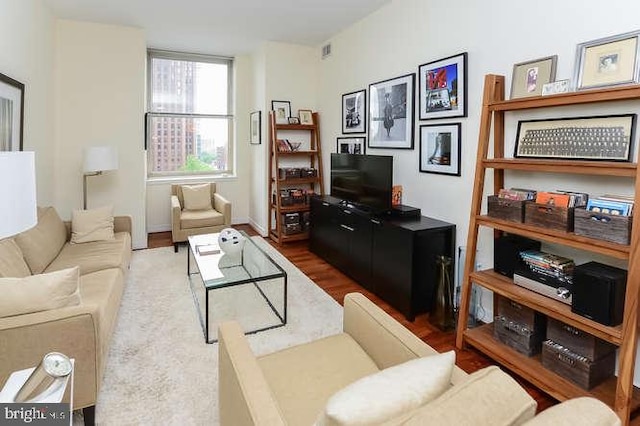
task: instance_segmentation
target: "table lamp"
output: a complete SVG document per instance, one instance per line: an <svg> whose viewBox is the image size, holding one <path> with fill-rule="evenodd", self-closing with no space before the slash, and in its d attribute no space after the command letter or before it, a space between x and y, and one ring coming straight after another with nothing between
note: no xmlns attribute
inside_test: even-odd
<svg viewBox="0 0 640 426"><path fill-rule="evenodd" d="M116 148L111 146L100 146L98 147L90 147L85 150L84 157L84 162L83 169L84 173L83 180L83 207L86 211L87 205L87 177L92 176L101 175L103 172L118 169L118 153Z"/></svg>
<svg viewBox="0 0 640 426"><path fill-rule="evenodd" d="M0 239L15 235L32 227L37 224L37 211L35 169L35 152L13 151L0 152L0 198Z"/></svg>

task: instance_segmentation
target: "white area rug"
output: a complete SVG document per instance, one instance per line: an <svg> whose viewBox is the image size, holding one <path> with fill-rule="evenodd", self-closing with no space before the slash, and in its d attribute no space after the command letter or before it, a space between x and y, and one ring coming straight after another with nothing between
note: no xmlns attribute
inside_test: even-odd
<svg viewBox="0 0 640 426"><path fill-rule="evenodd" d="M171 247L134 252L116 328L112 339L105 374L96 409L96 422L101 425L213 425L218 424L218 344L205 344L203 334L186 274L186 246L181 246L180 253L175 255ZM262 354L340 332L342 325L342 307L260 237L253 237L254 241L274 259L288 274L288 322L286 326L247 336L255 354Z"/></svg>

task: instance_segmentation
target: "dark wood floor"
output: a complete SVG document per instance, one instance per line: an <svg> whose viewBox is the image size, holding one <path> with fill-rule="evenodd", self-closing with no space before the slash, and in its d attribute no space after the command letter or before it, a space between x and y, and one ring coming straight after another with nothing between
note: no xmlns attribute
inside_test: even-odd
<svg viewBox="0 0 640 426"><path fill-rule="evenodd" d="M419 315L414 322L409 322L401 314L375 295L367 291L351 279L317 256L309 251L307 241L295 242L279 245L270 240L266 240L279 251L329 295L341 304L345 295L351 292L358 292L362 293L405 326L421 339L440 352L451 350L456 350L456 364L464 370L470 373L490 365L494 365L493 361L472 348L461 350L455 349L455 338L453 332L442 332L429 323L427 314ZM513 376L529 393L538 403L538 411L543 410L557 402L555 400L521 378ZM148 234L148 248L164 247L172 245L170 232ZM259 235L253 228L247 225L234 226L252 236Z"/></svg>

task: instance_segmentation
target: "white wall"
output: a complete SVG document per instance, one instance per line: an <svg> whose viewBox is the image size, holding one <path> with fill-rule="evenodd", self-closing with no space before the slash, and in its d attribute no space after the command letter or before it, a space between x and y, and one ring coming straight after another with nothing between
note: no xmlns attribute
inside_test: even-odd
<svg viewBox="0 0 640 426"><path fill-rule="evenodd" d="M119 156L119 170L88 178L88 209L112 203L115 214L124 214L133 216L133 246L139 249L147 246L145 219L145 161L143 144L146 48L145 34L141 29L59 19L56 23L55 65L55 166L57 173L55 182L56 206L62 217L70 217L72 209L82 208L82 174L83 151L88 146L110 145L117 147Z"/></svg>
<svg viewBox="0 0 640 426"><path fill-rule="evenodd" d="M54 191L55 167L53 163L54 146L53 135L54 130L53 109L53 75L54 19L48 7L40 0L2 0L0 17L0 72L25 84L24 145L25 151L36 151L37 200L39 205L54 205Z"/></svg>

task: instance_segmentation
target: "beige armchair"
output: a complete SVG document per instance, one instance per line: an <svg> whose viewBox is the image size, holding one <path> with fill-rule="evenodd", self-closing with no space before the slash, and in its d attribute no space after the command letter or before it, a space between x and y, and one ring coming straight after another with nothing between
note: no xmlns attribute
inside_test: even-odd
<svg viewBox="0 0 640 426"><path fill-rule="evenodd" d="M204 184L182 185L171 185L172 233L172 241L174 245L174 251L178 252L178 243L187 241L188 236L218 232L223 229L231 226L231 203L216 192L216 183L206 183ZM210 206L196 209L189 209L189 199L185 205L185 195L182 187L189 187L189 191L193 192L193 188L202 189L202 186L208 186L208 192L210 196ZM196 207L204 207L200 205Z"/></svg>

